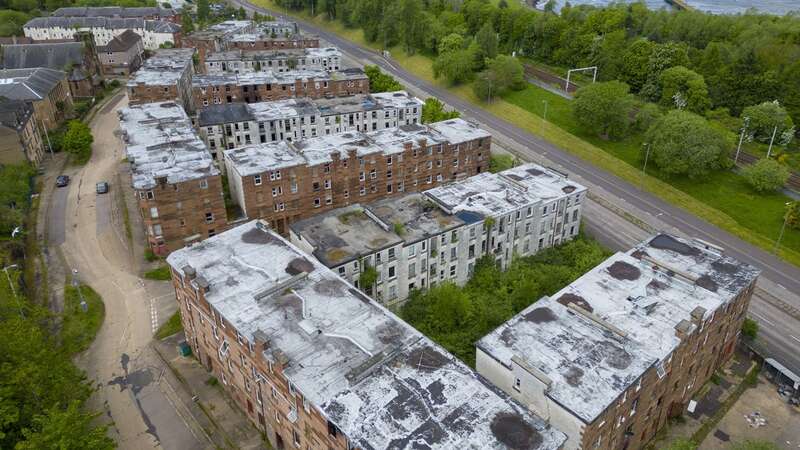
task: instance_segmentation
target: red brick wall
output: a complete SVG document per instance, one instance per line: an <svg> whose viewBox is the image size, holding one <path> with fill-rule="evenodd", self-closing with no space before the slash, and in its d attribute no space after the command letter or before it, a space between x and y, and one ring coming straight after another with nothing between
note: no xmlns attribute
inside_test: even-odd
<svg viewBox="0 0 800 450"><path fill-rule="evenodd" d="M244 195L244 208L249 218L261 218L269 220L273 229L284 234L288 232L287 224L328 210L356 203L366 203L395 195L429 189L454 180L461 179L489 169L491 138L483 138L458 145L443 145L442 153L438 153L438 146L428 146L423 142L415 149L409 144L401 154L392 155L391 164L386 156L378 154L366 157L362 168L354 151L346 160L335 157L330 165L302 166L281 170L280 179L271 180L270 173L261 173L261 186L255 186L254 176L243 177L242 184ZM281 194L273 197L273 188L280 189ZM366 179L360 182L360 174L363 170ZM366 190L365 196L360 195L361 186ZM330 189L325 188L326 179L330 181ZM296 193L292 192L293 183L297 186ZM453 160L458 160L458 167L453 165ZM437 182L437 175L442 175L442 180ZM431 184L427 183L427 176L431 176ZM426 154L427 147L431 150L431 155ZM319 199L319 206L315 206L315 199ZM370 177L374 169L375 179ZM426 168L430 161L431 169ZM391 193L387 190L391 184Z"/></svg>
<svg viewBox="0 0 800 450"><path fill-rule="evenodd" d="M199 179L173 184L165 183L159 184L153 189L135 191L140 213L142 218L149 247L157 254L163 255L185 246L185 239L194 236L200 240L223 231L228 227L223 195L221 175L203 178L208 186L203 188ZM150 232L155 223L161 225L162 233L159 237ZM152 218L151 208L157 208L158 217ZM211 222L206 221L206 213L210 213L214 216Z"/></svg>

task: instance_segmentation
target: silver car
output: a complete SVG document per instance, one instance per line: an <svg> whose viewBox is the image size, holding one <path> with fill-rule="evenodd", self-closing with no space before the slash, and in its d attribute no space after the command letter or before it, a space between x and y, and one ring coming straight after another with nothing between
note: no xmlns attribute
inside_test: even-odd
<svg viewBox="0 0 800 450"><path fill-rule="evenodd" d="M109 185L108 182L103 181L96 184L96 193L99 194L103 194L108 193L109 189Z"/></svg>

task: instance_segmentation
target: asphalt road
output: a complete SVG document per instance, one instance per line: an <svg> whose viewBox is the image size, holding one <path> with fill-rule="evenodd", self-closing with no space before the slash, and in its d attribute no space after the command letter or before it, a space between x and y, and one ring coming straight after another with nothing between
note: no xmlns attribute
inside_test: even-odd
<svg viewBox="0 0 800 450"><path fill-rule="evenodd" d="M230 0L235 4L246 8L297 22L303 30L318 35L358 61L377 65L397 78L410 81L414 87L441 100L461 112L463 116L476 121L495 131L495 137L515 142L529 160L544 155L549 160L581 178L591 185L599 187L637 209L658 218L667 228L677 229L686 235L699 238L725 248L728 255L762 269L761 279L768 280L771 296L800 310L800 269L677 207L673 206L627 182L559 148L537 136L511 124L439 87L432 85L386 60L379 54L303 21L238 0ZM759 347L800 374L800 320L787 314L774 315L775 307L764 298L764 292L758 292L750 307L751 315L761 326ZM629 248L636 233L632 231L622 232L621 223L612 226L604 219L595 220L587 213L587 228L604 243L615 249Z"/></svg>

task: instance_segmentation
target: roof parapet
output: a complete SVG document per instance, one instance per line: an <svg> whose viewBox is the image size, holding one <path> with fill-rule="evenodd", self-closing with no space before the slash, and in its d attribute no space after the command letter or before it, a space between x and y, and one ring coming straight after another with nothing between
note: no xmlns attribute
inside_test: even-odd
<svg viewBox="0 0 800 450"><path fill-rule="evenodd" d="M694 308L690 314L693 322L698 323L702 321L704 316L706 312L706 309L701 306L696 306L698 307Z"/></svg>
<svg viewBox="0 0 800 450"><path fill-rule="evenodd" d="M254 299L258 301L264 298L268 297L277 292L284 291L290 288L298 283L308 277L308 272L303 271L281 282L280 282L269 288L254 294Z"/></svg>
<svg viewBox="0 0 800 450"><path fill-rule="evenodd" d="M628 333L611 324L605 320L593 313L573 303L566 304L567 308L583 316L615 334L622 338L627 338Z"/></svg>
<svg viewBox="0 0 800 450"><path fill-rule="evenodd" d="M515 355L510 359L518 365L523 369L542 382L548 389L552 383L552 379L520 357Z"/></svg>

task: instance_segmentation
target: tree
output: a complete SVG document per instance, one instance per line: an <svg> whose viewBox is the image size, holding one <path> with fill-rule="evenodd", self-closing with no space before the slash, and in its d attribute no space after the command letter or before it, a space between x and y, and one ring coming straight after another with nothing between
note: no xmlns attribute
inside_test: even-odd
<svg viewBox="0 0 800 450"><path fill-rule="evenodd" d="M524 72L522 66L516 58L505 55L500 55L495 58L488 61L487 69L480 73L473 87L475 94L481 99L485 101L490 101L495 95L501 95L509 89L518 90L525 88Z"/></svg>
<svg viewBox="0 0 800 450"><path fill-rule="evenodd" d="M368 65L364 67L364 71L370 82L370 92L376 93L403 90L403 86L395 79L390 75L383 73L378 66L372 65Z"/></svg>
<svg viewBox="0 0 800 450"><path fill-rule="evenodd" d="M441 54L458 51L464 49L464 38L459 34L455 33L451 33L451 34L444 36L440 41L438 48L438 53Z"/></svg>
<svg viewBox="0 0 800 450"><path fill-rule="evenodd" d="M743 322L741 331L744 336L750 340L754 340L757 336L759 328L759 324L754 320L749 318L745 318Z"/></svg>
<svg viewBox="0 0 800 450"><path fill-rule="evenodd" d="M185 35L194 31L195 29L193 21L190 13L187 11L181 14L181 32Z"/></svg>
<svg viewBox="0 0 800 450"><path fill-rule="evenodd" d="M685 109L702 115L710 106L707 87L703 76L683 66L676 66L665 70L661 73L660 80L661 99L660 102L662 106L673 107L680 109Z"/></svg>
<svg viewBox="0 0 800 450"><path fill-rule="evenodd" d="M444 53L440 53L434 62L433 66L434 76L438 78L442 77L451 84L459 84L467 81L472 78L474 71L474 54L472 49L464 49L460 50L450 51Z"/></svg>
<svg viewBox="0 0 800 450"><path fill-rule="evenodd" d="M481 55L485 58L496 58L498 51L498 44L497 35L491 24L487 22L481 28L475 37L475 39L481 51Z"/></svg>
<svg viewBox="0 0 800 450"><path fill-rule="evenodd" d="M645 140L649 143L651 154L651 159L663 172L669 175L686 175L693 178L705 175L709 172L729 165L728 152L732 145L722 133L710 125L706 119L690 112L678 110L672 110L655 122L646 133Z"/></svg>
<svg viewBox="0 0 800 450"><path fill-rule="evenodd" d="M763 158L754 164L746 167L741 172L751 186L757 191L761 193L772 192L779 190L785 185L790 175L789 169L782 164L774 160L767 158Z"/></svg>
<svg viewBox="0 0 800 450"><path fill-rule="evenodd" d="M656 104L650 103L644 103L636 114L634 122L634 127L637 132L646 132L652 124L662 116L661 109Z"/></svg>
<svg viewBox="0 0 800 450"><path fill-rule="evenodd" d="M243 6L240 6L240 7L237 12L237 18L241 20L245 20L247 17L247 13Z"/></svg>
<svg viewBox="0 0 800 450"><path fill-rule="evenodd" d="M677 66L688 66L689 62L687 46L681 43L669 42L667 43L654 45L648 61L648 77L647 81L643 87L641 93L644 97L654 101L659 100L661 96L659 80L662 72L669 68Z"/></svg>
<svg viewBox="0 0 800 450"><path fill-rule="evenodd" d="M748 132L755 139L764 143L768 143L772 140L773 132L775 132L775 143L782 145L788 145L791 141L794 135L794 123L784 107L777 101L767 102L745 108L742 112L742 117L749 118Z"/></svg>
<svg viewBox="0 0 800 450"><path fill-rule="evenodd" d="M197 16L198 20L202 23L206 23L209 19L210 11L209 0L197 0L196 6L197 8Z"/></svg>
<svg viewBox="0 0 800 450"><path fill-rule="evenodd" d="M630 117L633 106L633 98L629 91L628 85L618 81L612 81L591 84L578 89L573 104L573 113L580 126L590 132L598 135L605 139L616 139L624 137L629 127Z"/></svg>
<svg viewBox="0 0 800 450"><path fill-rule="evenodd" d="M79 401L72 401L65 410L55 407L46 410L44 414L37 415L34 419L32 428L23 430L24 440L16 444L15 450L37 450L46 448L100 450L110 450L116 447L115 442L106 434L106 427L93 427L92 422L100 413L82 413Z"/></svg>
<svg viewBox="0 0 800 450"><path fill-rule="evenodd" d="M422 108L421 117L422 123L432 123L460 117L460 113L456 110L448 111L444 111L444 105L441 101L434 97L430 97L425 100Z"/></svg>
<svg viewBox="0 0 800 450"><path fill-rule="evenodd" d="M88 126L82 122L77 120L71 120L69 124L63 140L62 146L64 150L72 154L76 161L84 164L91 156L91 145L93 141L93 137Z"/></svg>

